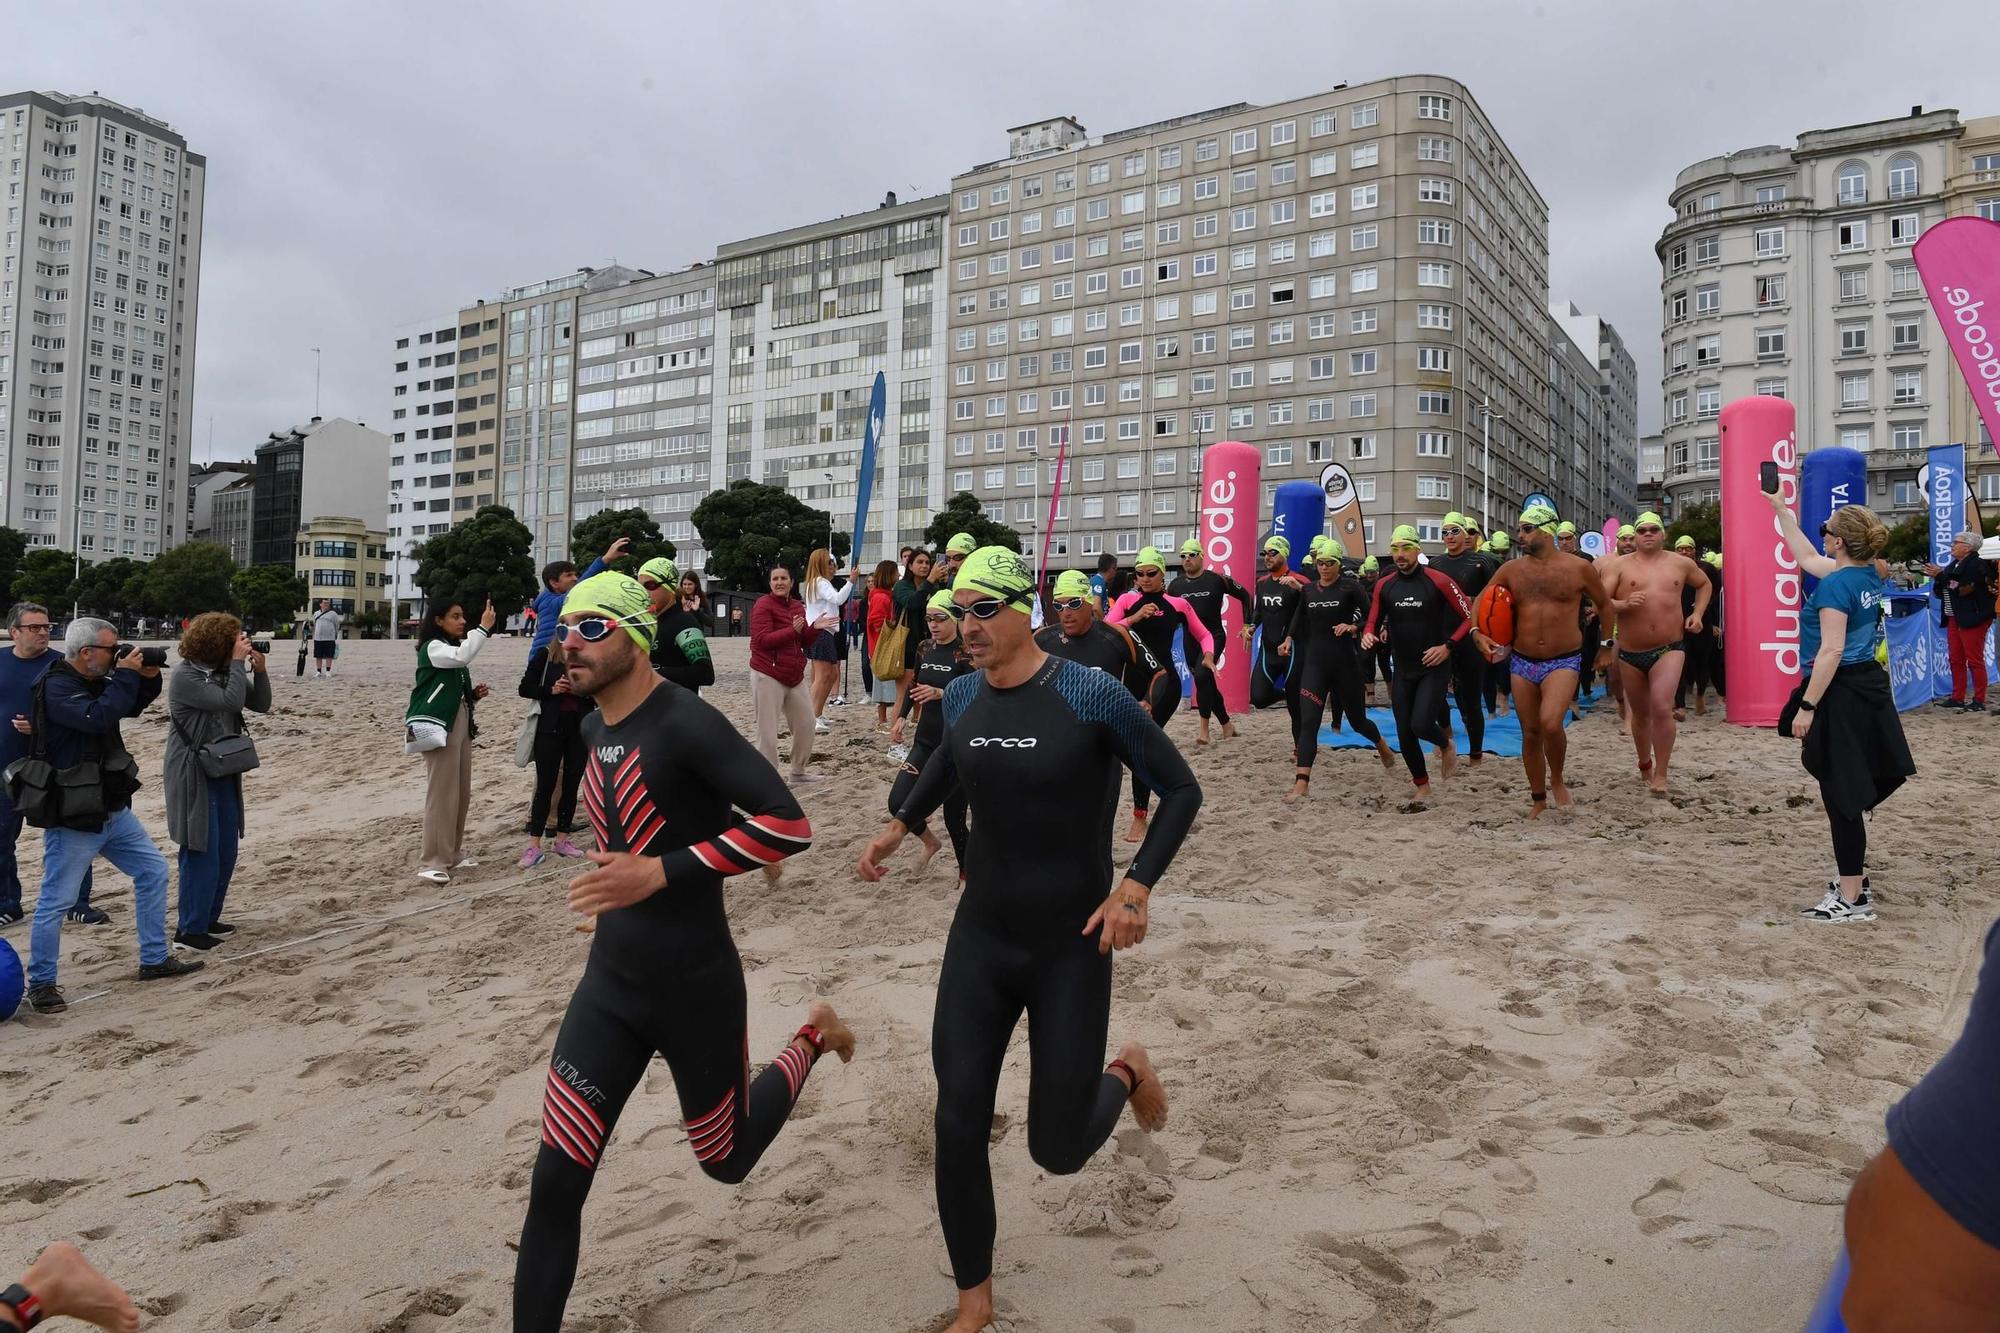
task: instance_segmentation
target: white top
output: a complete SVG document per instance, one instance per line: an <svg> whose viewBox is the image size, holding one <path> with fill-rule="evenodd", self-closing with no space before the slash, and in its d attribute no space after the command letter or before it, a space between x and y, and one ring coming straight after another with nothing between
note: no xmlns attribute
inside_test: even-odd
<svg viewBox="0 0 2000 1333"><path fill-rule="evenodd" d="M343 616L338 612L330 609L317 613L313 620L313 636L316 641L326 641L338 639Z"/></svg>
<svg viewBox="0 0 2000 1333"><path fill-rule="evenodd" d="M824 618L838 619L839 609L848 599L855 587L857 580L850 578L845 586L836 591L829 580L821 578L810 581L807 592L806 615L807 624L811 625Z"/></svg>
<svg viewBox="0 0 2000 1333"><path fill-rule="evenodd" d="M475 626L458 646L453 646L441 638L432 639L427 646L427 654L431 665L440 668L467 667L471 665L488 638L488 631Z"/></svg>

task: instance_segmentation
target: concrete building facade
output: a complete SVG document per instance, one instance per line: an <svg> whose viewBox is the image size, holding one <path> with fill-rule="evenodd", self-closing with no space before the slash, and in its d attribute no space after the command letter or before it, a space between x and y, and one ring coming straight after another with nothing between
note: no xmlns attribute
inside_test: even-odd
<svg viewBox="0 0 2000 1333"><path fill-rule="evenodd" d="M253 513L256 484L254 473L237 478L212 497L210 534L206 539L226 547L239 568L252 564Z"/></svg>
<svg viewBox="0 0 2000 1333"><path fill-rule="evenodd" d="M1638 475L1638 389L1636 364L1617 329L1599 316L1581 312L1572 301L1552 305L1551 316L1570 341L1596 364L1596 390L1602 402L1603 425L1607 433L1605 447L1591 451L1586 461L1585 512L1600 521L1615 514L1627 520L1637 512L1636 486Z"/></svg>
<svg viewBox="0 0 2000 1333"><path fill-rule="evenodd" d="M167 123L103 97L18 91L0 99L0 448L0 521L26 533L30 545L74 549L87 561L118 555L145 560L187 539L185 487L188 471L206 162Z"/></svg>
<svg viewBox="0 0 2000 1333"><path fill-rule="evenodd" d="M383 529L388 500L385 485L391 446L389 436L357 422L337 418L328 422L315 416L309 424L274 434L256 450L250 555L254 564L292 564L297 530L310 519L328 515L351 515L372 530Z"/></svg>
<svg viewBox="0 0 2000 1333"><path fill-rule="evenodd" d="M2000 210L2000 137L1986 121L1977 153L1960 148L1968 127L1954 111L1913 108L1910 116L1803 133L1792 146L1760 146L1697 162L1680 172L1669 200L1675 214L1655 247L1661 265L1665 476L1665 502L1674 509L1719 498L1719 412L1728 401L1758 393L1785 397L1797 404L1800 448L1839 445L1869 454L1870 506L1893 522L1918 512L1923 503L1916 476L1933 444L1979 441L1969 399L1919 279L1910 248L1925 229L1954 211ZM1976 486L2000 500L2000 475L1990 448L1967 448ZM1981 182L1975 160L1996 174Z"/></svg>
<svg viewBox="0 0 2000 1333"><path fill-rule="evenodd" d="M446 517L436 521L440 532L450 525L456 423L461 393L474 399L465 416L477 421L477 369L459 367L459 321L456 309L434 317L407 323L395 328L390 396L380 419L387 422L391 446L386 482L389 542L404 555L431 535L430 504L442 500ZM399 597L415 597L414 561L405 561ZM469 372L475 381L471 389L460 390L460 374ZM467 338L468 348L477 351L477 338Z"/></svg>
<svg viewBox="0 0 2000 1333"><path fill-rule="evenodd" d="M188 475L185 530L190 541L215 542L213 506L215 497L226 488L254 474L254 464L238 461L223 461L193 466Z"/></svg>
<svg viewBox="0 0 2000 1333"><path fill-rule="evenodd" d="M294 567L299 577L307 581L308 600L301 614L317 609L322 599L331 601L336 610L354 617L387 610L388 572L385 561L388 533L357 518L320 514L301 526L295 532Z"/></svg>

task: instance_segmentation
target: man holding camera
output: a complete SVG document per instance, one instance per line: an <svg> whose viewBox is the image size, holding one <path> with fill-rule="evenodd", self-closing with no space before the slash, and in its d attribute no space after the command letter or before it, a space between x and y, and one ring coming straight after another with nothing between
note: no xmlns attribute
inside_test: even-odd
<svg viewBox="0 0 2000 1333"><path fill-rule="evenodd" d="M28 754L33 691L51 666L62 660L63 653L50 645L51 619L47 609L38 604L25 601L14 606L8 615L8 635L12 642L11 651L0 652L0 715L12 719L12 727L0 727L0 769ZM0 927L10 926L24 919L15 848L25 822L0 788ZM86 868L75 905L70 908L68 918L72 923L97 925L109 922L108 914L90 904L91 876Z"/></svg>
<svg viewBox="0 0 2000 1333"><path fill-rule="evenodd" d="M119 644L115 628L100 619L79 618L68 627L64 660L51 667L40 686L41 753L58 775L96 772L96 789L63 784L61 823L44 830L44 870L32 931L26 1004L37 1013L60 1013L68 1006L56 981L62 921L92 860L100 854L134 880L134 905L140 940L139 980L181 976L201 969L202 962L178 959L170 953L165 925L169 866L130 807L131 795L139 788L136 765L119 735L122 718L136 716L160 695L164 649L142 650Z"/></svg>

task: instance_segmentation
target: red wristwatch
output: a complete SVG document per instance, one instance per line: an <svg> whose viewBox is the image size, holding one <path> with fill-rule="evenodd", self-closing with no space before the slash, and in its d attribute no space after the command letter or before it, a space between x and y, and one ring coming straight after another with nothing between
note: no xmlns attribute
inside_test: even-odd
<svg viewBox="0 0 2000 1333"><path fill-rule="evenodd" d="M24 1287L17 1283L0 1292L0 1306L6 1306L11 1310L23 1329L32 1329L42 1322L44 1313L41 1301Z"/></svg>

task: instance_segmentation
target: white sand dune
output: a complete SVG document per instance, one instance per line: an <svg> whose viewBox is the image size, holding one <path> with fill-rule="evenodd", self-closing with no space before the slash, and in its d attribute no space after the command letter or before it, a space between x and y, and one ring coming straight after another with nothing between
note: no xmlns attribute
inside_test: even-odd
<svg viewBox="0 0 2000 1333"><path fill-rule="evenodd" d="M1025 1151L1026 1045L1017 1033L994 1134L1002 1327L1015 1331L1770 1329L1799 1325L1831 1257L1848 1182L1882 1140L1881 1114L1956 1035L1996 893L1976 878L1993 798L1994 721L1952 714L1908 720L1922 774L1873 821L1878 924L1815 928L1794 915L1830 874L1825 825L1792 743L1699 718L1684 728L1673 801L1648 800L1612 719L1599 714L1572 733L1578 814L1530 827L1518 763L1491 759L1420 814L1368 753L1323 753L1311 801L1290 809L1282 716L1256 714L1238 739L1191 754L1208 799L1194 836L1154 898L1152 938L1118 961L1113 1033L1146 1041L1175 1100L1168 1128L1150 1137L1127 1124L1079 1176L1045 1177ZM42 1240L68 1234L132 1287L157 1329L489 1330L505 1327L549 1047L587 949L562 904L563 868L514 869L531 779L510 764L523 642L500 640L475 669L490 684L470 840L486 864L442 889L415 879L422 764L398 754L410 645L350 644L334 682L282 674L248 790L250 826L228 913L243 929L197 979L138 984L128 883L100 869L111 927L65 930L66 1016L26 1016L0 1030L0 1088L9 1111L0 1223L16 1265ZM833 999L861 1037L857 1060L815 1071L794 1120L743 1187L719 1187L694 1166L663 1065L656 1065L613 1136L590 1205L569 1327L586 1330L934 1330L952 1301L932 1200L929 1041L934 982L955 894L949 859L866 886L851 866L880 823L890 772L866 707L830 710L805 802L818 836L781 882L733 880L729 901L750 984L752 1059L768 1059L817 993ZM147 779L139 811L163 839L159 709L127 727ZM718 643L718 706L747 726L746 660L741 640ZM32 893L40 852L31 833L22 868Z"/></svg>

